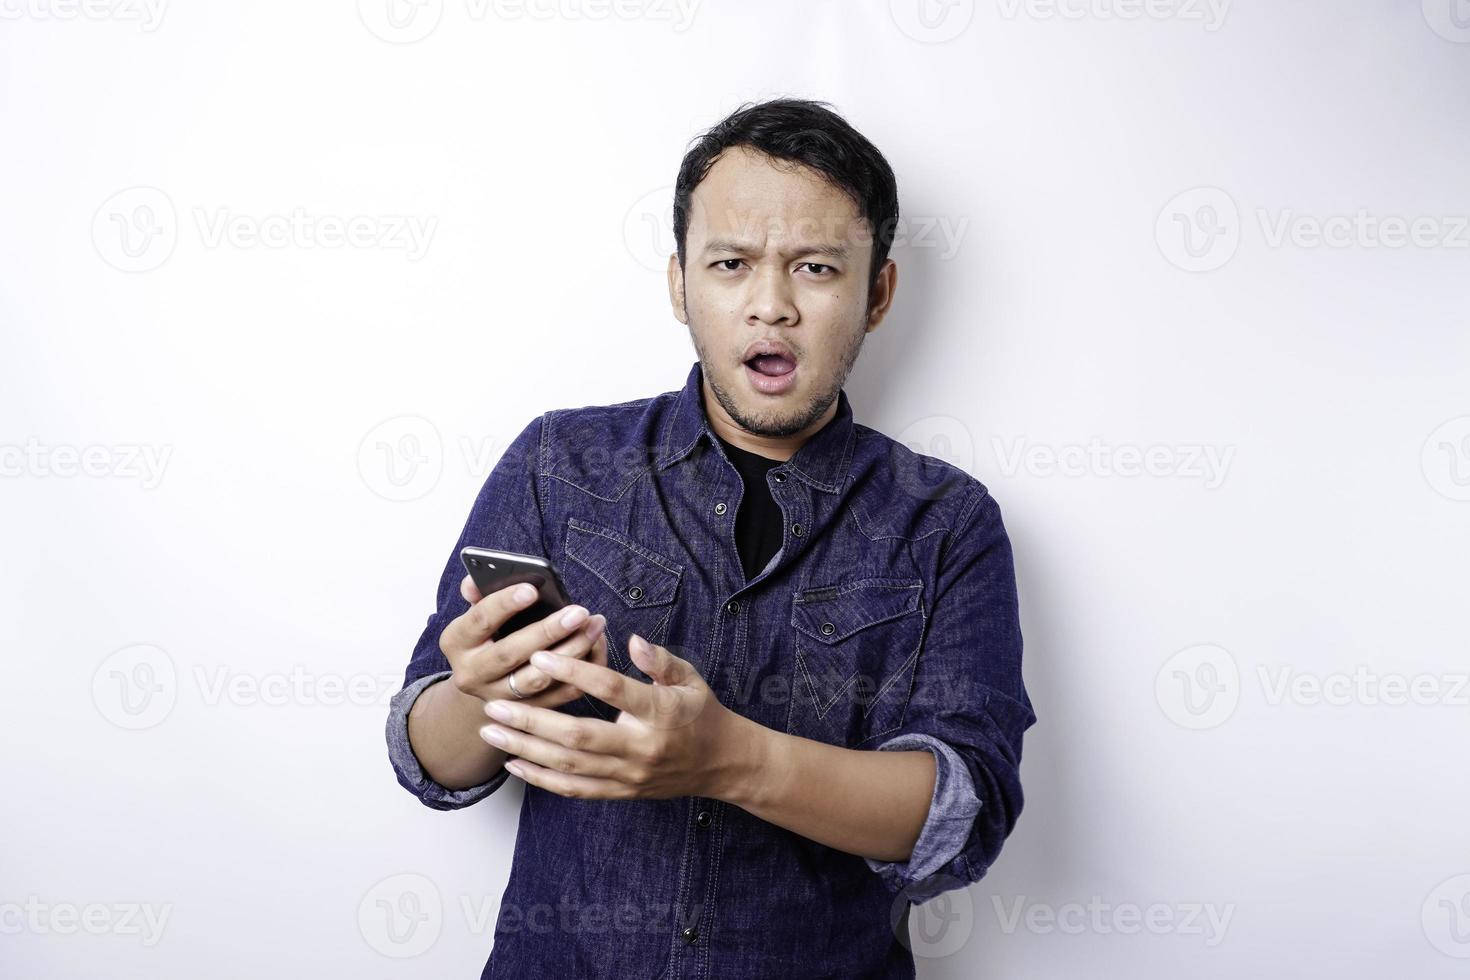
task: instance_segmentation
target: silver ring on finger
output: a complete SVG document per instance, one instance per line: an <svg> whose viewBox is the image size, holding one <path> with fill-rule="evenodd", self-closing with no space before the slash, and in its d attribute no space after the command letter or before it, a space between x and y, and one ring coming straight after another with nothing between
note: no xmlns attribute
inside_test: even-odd
<svg viewBox="0 0 1470 980"><path fill-rule="evenodd" d="M518 699L525 699L528 695L523 694L516 688L514 671L507 675L507 679L508 685L513 695Z"/></svg>

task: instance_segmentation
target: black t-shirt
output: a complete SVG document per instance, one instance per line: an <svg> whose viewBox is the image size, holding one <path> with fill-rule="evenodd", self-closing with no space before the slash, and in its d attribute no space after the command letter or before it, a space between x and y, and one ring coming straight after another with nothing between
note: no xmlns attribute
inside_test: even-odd
<svg viewBox="0 0 1470 980"><path fill-rule="evenodd" d="M782 541L783 514L773 498L766 480L767 471L784 461L767 458L740 448L716 435L729 458L741 475L744 491L735 524L735 536L746 579L750 581L762 571L780 548Z"/></svg>

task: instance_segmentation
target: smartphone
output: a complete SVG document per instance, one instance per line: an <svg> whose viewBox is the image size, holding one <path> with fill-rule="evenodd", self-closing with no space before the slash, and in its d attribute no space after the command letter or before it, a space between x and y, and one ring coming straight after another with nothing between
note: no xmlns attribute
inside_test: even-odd
<svg viewBox="0 0 1470 980"><path fill-rule="evenodd" d="M565 588L553 566L545 559L535 556L475 547L463 547L460 554L463 564L483 596L526 581L538 589L538 598L533 605L514 614L491 639L499 639L544 618L559 609L571 604Z"/></svg>

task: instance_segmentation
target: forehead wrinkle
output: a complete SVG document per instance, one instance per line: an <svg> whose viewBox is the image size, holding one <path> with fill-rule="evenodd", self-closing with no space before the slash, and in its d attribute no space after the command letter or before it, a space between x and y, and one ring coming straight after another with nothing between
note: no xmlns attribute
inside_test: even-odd
<svg viewBox="0 0 1470 980"><path fill-rule="evenodd" d="M786 248L777 250L777 254L785 258L793 258L799 255L817 254L839 259L846 259L850 253L846 245L838 243L814 242L810 243L799 243ZM705 254L721 251L729 251L741 254L753 254L764 251L759 245L753 242L721 237L712 239L706 243L703 250Z"/></svg>
<svg viewBox="0 0 1470 980"><path fill-rule="evenodd" d="M703 234L710 242L703 251L713 251L714 241L740 242L745 252L758 252L762 244L774 237L825 229L837 236L832 240L807 239L783 253L789 256L814 253L846 258L852 255L850 236L863 234L864 219L852 198L817 173L783 160L779 163L737 147L740 152L720 157L690 195L689 229L696 234Z"/></svg>

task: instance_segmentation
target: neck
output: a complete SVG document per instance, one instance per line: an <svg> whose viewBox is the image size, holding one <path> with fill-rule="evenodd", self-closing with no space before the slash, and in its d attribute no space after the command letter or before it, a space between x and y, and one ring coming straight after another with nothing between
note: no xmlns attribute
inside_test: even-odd
<svg viewBox="0 0 1470 980"><path fill-rule="evenodd" d="M731 419L710 391L707 380L701 384L701 391L707 417L713 430L720 438L737 447L773 460L787 461L817 432L821 430L836 414L838 402L835 398L825 413L801 431L790 436L774 437L750 432Z"/></svg>

